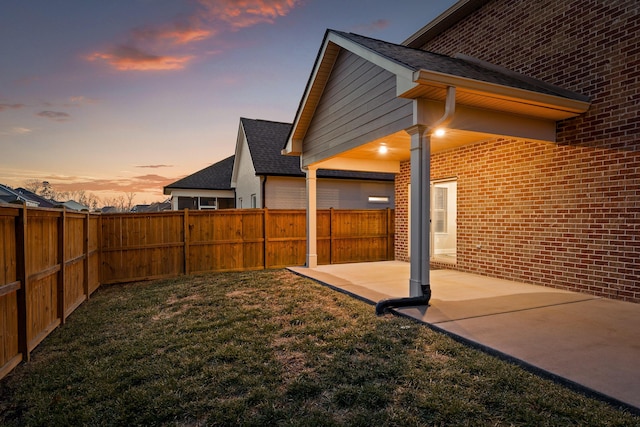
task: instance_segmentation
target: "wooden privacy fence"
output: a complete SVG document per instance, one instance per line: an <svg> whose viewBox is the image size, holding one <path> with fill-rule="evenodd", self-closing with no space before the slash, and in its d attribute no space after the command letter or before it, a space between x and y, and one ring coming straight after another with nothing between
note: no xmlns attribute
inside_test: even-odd
<svg viewBox="0 0 640 427"><path fill-rule="evenodd" d="M306 212L302 210L274 210L260 209L205 211L178 211L136 214L95 214L70 212L65 210L2 206L0 210L0 379L7 374L23 360L29 360L31 351L103 283L127 282L205 272L253 270L304 264L306 251ZM392 210L332 210L320 210L317 215L318 262L322 264L390 260L394 255L394 216Z"/></svg>
<svg viewBox="0 0 640 427"><path fill-rule="evenodd" d="M48 334L65 320L99 285L99 216L86 213L72 213L64 210L17 207L0 207L0 379L23 360L29 360L30 353Z"/></svg>
<svg viewBox="0 0 640 427"><path fill-rule="evenodd" d="M305 264L306 251L306 210L233 209L209 211L176 211L142 214L108 214L101 217L101 247L102 267L101 284L170 277L203 272L255 270ZM330 209L317 212L318 260L320 264L391 260L394 256L394 210L336 210Z"/></svg>

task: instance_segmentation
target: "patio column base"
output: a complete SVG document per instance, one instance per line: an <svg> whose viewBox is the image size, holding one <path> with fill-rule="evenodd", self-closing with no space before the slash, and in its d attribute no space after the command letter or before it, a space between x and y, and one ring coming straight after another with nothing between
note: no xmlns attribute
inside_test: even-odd
<svg viewBox="0 0 640 427"><path fill-rule="evenodd" d="M318 264L317 263L317 254L307 254L306 257L306 267L309 268L317 268Z"/></svg>

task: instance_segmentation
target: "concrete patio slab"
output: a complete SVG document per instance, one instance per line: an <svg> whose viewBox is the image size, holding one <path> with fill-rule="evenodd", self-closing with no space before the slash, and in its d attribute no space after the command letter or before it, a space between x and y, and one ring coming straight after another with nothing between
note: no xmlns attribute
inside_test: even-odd
<svg viewBox="0 0 640 427"><path fill-rule="evenodd" d="M429 306L398 308L396 312L416 319L460 339L502 355L631 408L640 412L640 305L600 298L594 296L448 270L431 270L432 299ZM320 266L316 268L294 267L290 270L373 304L384 299L409 296L409 263L395 261L348 264Z"/></svg>

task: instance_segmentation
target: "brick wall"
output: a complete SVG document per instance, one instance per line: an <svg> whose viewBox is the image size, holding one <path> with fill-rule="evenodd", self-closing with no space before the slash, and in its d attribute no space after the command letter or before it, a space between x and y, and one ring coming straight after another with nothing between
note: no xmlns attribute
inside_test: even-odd
<svg viewBox="0 0 640 427"><path fill-rule="evenodd" d="M458 269L640 303L640 2L636 0L595 0L563 1L495 0L429 43L425 49L450 55L461 52L589 96L593 102L590 110L579 118L558 122L557 145L509 139L491 140L432 156L431 179L458 176ZM397 206L405 197L409 166L405 164L399 177L396 192ZM406 212L396 209L397 225L406 227ZM406 248L399 242L396 255L397 259L406 259ZM407 233L399 229L396 235L400 241Z"/></svg>
<svg viewBox="0 0 640 427"><path fill-rule="evenodd" d="M409 262L409 254L409 226L408 203L409 201L408 186L410 182L410 162L402 162L400 166L400 173L396 175L395 184L395 260Z"/></svg>

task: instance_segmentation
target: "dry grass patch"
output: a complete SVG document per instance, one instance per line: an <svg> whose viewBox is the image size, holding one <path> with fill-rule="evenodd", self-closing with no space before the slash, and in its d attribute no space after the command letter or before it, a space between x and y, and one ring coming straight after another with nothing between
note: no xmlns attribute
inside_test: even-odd
<svg viewBox="0 0 640 427"><path fill-rule="evenodd" d="M89 425L238 425L242 426L425 425L549 425L639 425L640 419L624 411L576 393L481 352L471 349L408 319L390 316L376 317L373 307L283 270L205 275L104 287L70 317L66 325L55 331L33 352L32 362L22 365L0 383L0 424L10 426Z"/></svg>

